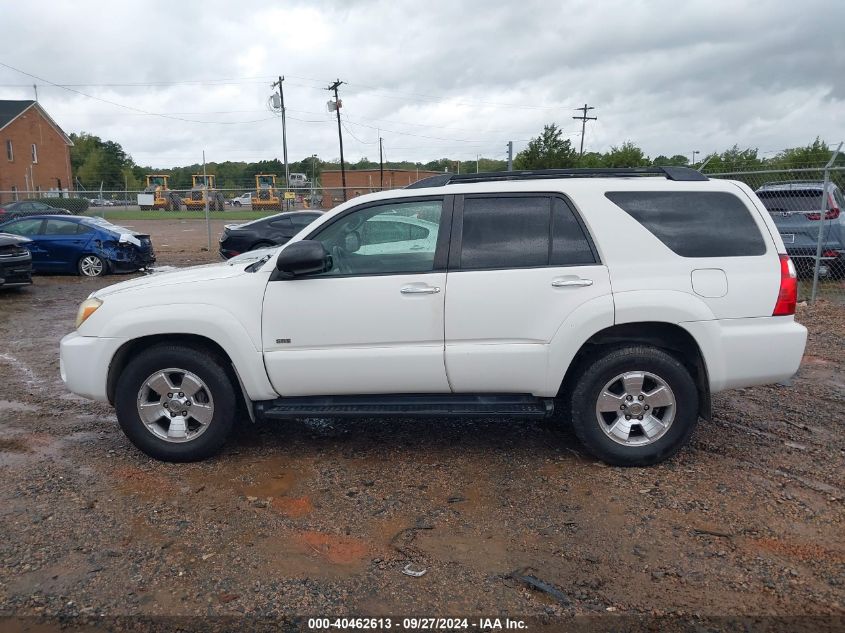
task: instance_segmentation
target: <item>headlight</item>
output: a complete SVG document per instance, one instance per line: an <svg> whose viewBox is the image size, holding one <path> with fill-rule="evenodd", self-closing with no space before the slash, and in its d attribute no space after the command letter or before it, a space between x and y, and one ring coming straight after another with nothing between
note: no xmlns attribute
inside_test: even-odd
<svg viewBox="0 0 845 633"><path fill-rule="evenodd" d="M90 298L81 303L76 318L76 326L77 330L104 302L97 298Z"/></svg>

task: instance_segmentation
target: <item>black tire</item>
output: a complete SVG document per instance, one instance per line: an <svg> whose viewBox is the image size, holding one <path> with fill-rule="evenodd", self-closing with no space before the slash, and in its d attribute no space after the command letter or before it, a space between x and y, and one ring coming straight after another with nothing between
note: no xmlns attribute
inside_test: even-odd
<svg viewBox="0 0 845 633"><path fill-rule="evenodd" d="M692 376L685 366L670 354L658 348L643 346L630 346L610 350L590 358L584 363L572 393L572 426L578 438L593 455L610 465L619 466L647 466L666 460L680 450L689 440L697 424L699 405L697 388ZM671 390L675 400L674 417L663 435L648 444L635 446L620 443L612 439L602 428L596 409L599 396L607 383L625 372L647 372L660 378ZM615 413L609 413L611 420Z"/></svg>
<svg viewBox="0 0 845 633"><path fill-rule="evenodd" d="M84 277L95 278L107 275L110 271L108 261L93 253L89 253L81 256L77 263L77 270L79 275Z"/></svg>
<svg viewBox="0 0 845 633"><path fill-rule="evenodd" d="M176 462L189 462L205 459L219 452L227 439L234 425L239 399L231 378L225 369L226 360L202 348L169 344L163 344L146 349L130 361L118 378L115 395L115 408L121 428L134 445L149 456L163 461ZM146 380L155 373L168 368L175 368L193 373L205 383L213 401L213 414L204 431L195 438L182 442L173 442L160 438L147 428L138 411L138 396Z"/></svg>

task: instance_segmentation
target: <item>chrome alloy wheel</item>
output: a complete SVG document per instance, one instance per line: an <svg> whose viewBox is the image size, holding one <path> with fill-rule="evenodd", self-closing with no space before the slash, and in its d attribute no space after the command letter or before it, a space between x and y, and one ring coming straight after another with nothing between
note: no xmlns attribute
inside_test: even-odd
<svg viewBox="0 0 845 633"><path fill-rule="evenodd" d="M595 408L597 421L601 429L610 439L624 446L642 446L650 444L661 438L669 429L675 416L676 408L676 399L669 385L660 377L652 373L640 371L631 371L618 375L605 384L598 397Z"/></svg>
<svg viewBox="0 0 845 633"><path fill-rule="evenodd" d="M104 266L102 259L93 255L88 255L83 257L79 264L79 268L83 275L90 277L97 277L103 274Z"/></svg>
<svg viewBox="0 0 845 633"><path fill-rule="evenodd" d="M137 396L137 410L142 422L151 433L162 440L179 443L193 440L206 431L213 417L214 411L214 402L210 391L202 379L187 370L175 368L169 368L154 373L143 382Z"/></svg>

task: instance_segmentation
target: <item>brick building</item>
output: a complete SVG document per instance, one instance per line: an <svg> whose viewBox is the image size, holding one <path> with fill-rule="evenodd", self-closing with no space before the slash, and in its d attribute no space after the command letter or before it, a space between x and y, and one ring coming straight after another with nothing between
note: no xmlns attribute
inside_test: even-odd
<svg viewBox="0 0 845 633"><path fill-rule="evenodd" d="M347 169L346 174L347 198L351 199L358 196L381 190L379 169L353 170ZM322 201L323 208L331 208L343 202L343 194L341 172L340 170L321 171ZM419 180L431 176L437 175L441 172L420 170L384 169L384 189L391 189L402 188Z"/></svg>
<svg viewBox="0 0 845 633"><path fill-rule="evenodd" d="M0 100L0 203L35 196L40 192L72 191L70 154L71 140L35 100Z"/></svg>

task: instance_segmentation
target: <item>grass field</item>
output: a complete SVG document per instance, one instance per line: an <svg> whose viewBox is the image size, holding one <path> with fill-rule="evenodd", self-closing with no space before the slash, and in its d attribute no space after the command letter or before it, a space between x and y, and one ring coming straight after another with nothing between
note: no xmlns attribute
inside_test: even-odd
<svg viewBox="0 0 845 633"><path fill-rule="evenodd" d="M170 219L183 220L188 219L205 220L205 211L186 211L170 212L162 210L155 210L143 211L135 209L114 209L98 207L94 209L90 209L83 215L102 217L112 222L146 220L166 220ZM261 218L279 212L273 211L231 210L233 211L213 212L208 213L212 220L222 220L245 221Z"/></svg>

